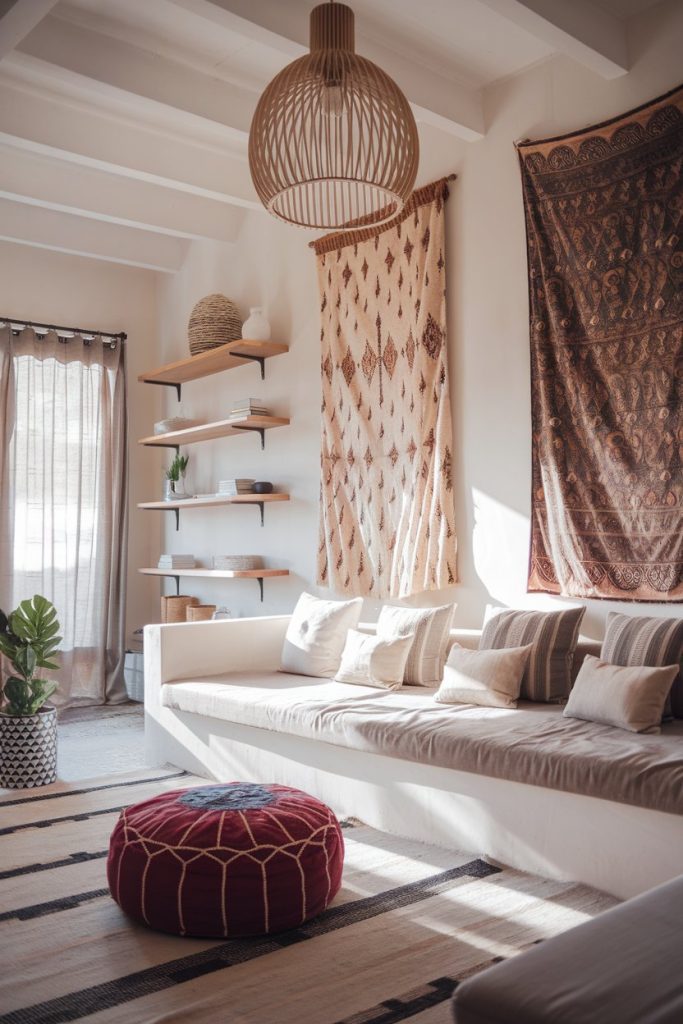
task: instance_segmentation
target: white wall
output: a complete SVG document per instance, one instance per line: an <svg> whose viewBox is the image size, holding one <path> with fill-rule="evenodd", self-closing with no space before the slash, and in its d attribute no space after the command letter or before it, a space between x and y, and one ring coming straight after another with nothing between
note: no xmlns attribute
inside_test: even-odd
<svg viewBox="0 0 683 1024"><path fill-rule="evenodd" d="M156 361L156 273L0 241L0 314L59 325L97 328L106 331L127 333L127 375L129 398L129 449L130 455L129 500L130 529L128 567L127 631L157 618L158 599L156 582L139 577L136 567L149 561L158 548L159 523L149 512L150 520L139 529L136 505L145 495L145 475L148 469L147 451L137 447L136 440L155 416L159 403L158 394L146 394L142 402L136 391L136 375Z"/></svg>
<svg viewBox="0 0 683 1024"><path fill-rule="evenodd" d="M540 606L558 605L557 599L525 594L528 547L530 478L530 401L526 261L521 191L514 140L555 135L615 116L672 88L680 81L683 4L670 0L628 23L632 70L627 76L607 82L567 59L555 58L489 89L486 96L487 136L477 144L460 143L423 128L419 184L453 171L458 173L447 208L449 344L456 461L455 476L460 583L449 591L421 596L419 603L458 600L460 625L479 625L486 602ZM259 529L254 509L223 509L185 514L178 535L165 515L165 549L206 556L213 552L264 553L270 564L291 568L290 580L266 582L266 601L261 607L252 582L199 582L190 590L206 600L227 604L237 615L290 609L303 586L314 590L319 466L319 328L315 262L304 233L281 225L262 214L250 214L235 246L195 243L180 274L160 281L160 341L165 360L186 355L186 325L193 303L214 289L235 298L245 315L254 303L268 306L274 337L290 343L291 353L267 363L267 381L261 386L255 367L239 369L186 387L182 412L215 419L227 413L233 397L264 397L276 413L292 416L292 427L268 433L263 455L255 438L222 440L189 448L192 488L208 492L223 475L241 475L274 480L292 493L291 505L266 510L266 528ZM583 631L598 636L609 608L680 616L682 606L632 605L590 601ZM161 488L161 475L151 475L152 490ZM167 410L178 408L169 398Z"/></svg>

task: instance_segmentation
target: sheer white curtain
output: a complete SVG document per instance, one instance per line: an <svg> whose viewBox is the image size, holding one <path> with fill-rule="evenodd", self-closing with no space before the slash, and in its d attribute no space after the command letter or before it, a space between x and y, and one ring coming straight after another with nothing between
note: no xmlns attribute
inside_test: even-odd
<svg viewBox="0 0 683 1024"><path fill-rule="evenodd" d="M39 337L28 327L14 338L7 327L0 330L0 607L6 610L34 593L41 593L55 603L64 639L60 659L59 689L54 699L59 706L112 703L126 699L123 678L127 512L126 425L124 346L119 341L114 348L98 339L86 344L80 336L61 342L54 332Z"/></svg>

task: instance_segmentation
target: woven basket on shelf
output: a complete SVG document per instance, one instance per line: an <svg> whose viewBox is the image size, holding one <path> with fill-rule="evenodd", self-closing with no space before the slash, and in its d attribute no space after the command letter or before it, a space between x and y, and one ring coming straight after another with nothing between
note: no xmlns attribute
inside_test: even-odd
<svg viewBox="0 0 683 1024"><path fill-rule="evenodd" d="M263 567L263 560L260 556L252 555L214 555L212 562L214 569L221 570L240 571L258 569Z"/></svg>
<svg viewBox="0 0 683 1024"><path fill-rule="evenodd" d="M191 314L188 326L188 336L191 355L195 355L237 339L241 338L242 320L234 303L224 295L217 293L204 297L196 304Z"/></svg>
<svg viewBox="0 0 683 1024"><path fill-rule="evenodd" d="M187 607L200 604L198 598L185 595L170 595L161 597L161 619L162 623L175 623L187 621Z"/></svg>
<svg viewBox="0 0 683 1024"><path fill-rule="evenodd" d="M212 619L213 615L216 610L216 604L195 604L197 605L187 607L187 621L193 622L198 621L208 620Z"/></svg>

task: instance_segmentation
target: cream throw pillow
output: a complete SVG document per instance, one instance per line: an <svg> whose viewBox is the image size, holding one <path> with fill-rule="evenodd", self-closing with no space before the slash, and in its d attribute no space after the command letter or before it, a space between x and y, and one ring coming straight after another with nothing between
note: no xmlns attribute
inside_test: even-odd
<svg viewBox="0 0 683 1024"><path fill-rule="evenodd" d="M407 659L403 682L409 684L432 686L437 685L442 677L451 625L456 605L452 604L433 608L415 608L388 605L383 607L376 626L377 637L387 640L412 634L414 639Z"/></svg>
<svg viewBox="0 0 683 1024"><path fill-rule="evenodd" d="M339 670L336 676L338 682L371 686L394 690L400 688L403 682L405 666L413 640L412 635L391 640L383 640L377 636L365 634L349 628Z"/></svg>
<svg viewBox="0 0 683 1024"><path fill-rule="evenodd" d="M623 667L610 664L595 657L586 655L563 713L567 717L590 721L634 732L659 733L664 705L672 684L679 671L679 665L649 668L638 666Z"/></svg>
<svg viewBox="0 0 683 1024"><path fill-rule="evenodd" d="M436 701L447 704L462 703L486 707L516 708L525 669L533 645L495 650L470 650L456 644L452 647L447 660L441 685L435 696Z"/></svg>
<svg viewBox="0 0 683 1024"><path fill-rule="evenodd" d="M362 603L362 598L345 601L335 601L323 600L305 592L300 597L292 614L282 650L280 671L309 676L332 678L337 672L346 640L347 631L358 624Z"/></svg>

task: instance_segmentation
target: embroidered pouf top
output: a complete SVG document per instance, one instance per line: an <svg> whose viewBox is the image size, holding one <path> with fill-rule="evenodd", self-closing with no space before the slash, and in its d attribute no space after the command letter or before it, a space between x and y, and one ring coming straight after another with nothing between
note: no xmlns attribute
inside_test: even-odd
<svg viewBox="0 0 683 1024"><path fill-rule="evenodd" d="M341 828L332 811L318 800L298 790L282 786L234 782L168 792L124 809L112 834L107 865L108 882L113 898L130 917L161 931L190 936L234 938L272 933L299 926L325 909L336 894L341 882L344 849Z"/></svg>

